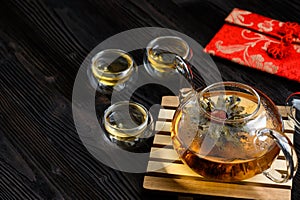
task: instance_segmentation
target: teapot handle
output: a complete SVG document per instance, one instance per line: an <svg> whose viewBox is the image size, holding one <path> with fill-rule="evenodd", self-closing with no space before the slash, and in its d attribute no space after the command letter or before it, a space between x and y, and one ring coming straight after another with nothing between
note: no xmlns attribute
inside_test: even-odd
<svg viewBox="0 0 300 200"><path fill-rule="evenodd" d="M288 116L292 121L297 129L300 130L300 119L299 121L300 115L300 92L294 92L296 93L292 93L286 100L286 111L288 115Z"/></svg>
<svg viewBox="0 0 300 200"><path fill-rule="evenodd" d="M286 160L286 164L287 168L286 172L284 173L279 172L274 169L270 169L263 171L263 174L268 178L273 181L277 183L282 183L286 182L292 178L295 174L297 170L298 166L298 162L297 155L290 140L284 135L274 130L269 129L265 128L258 131L258 137L266 136L272 138L280 148L282 151Z"/></svg>

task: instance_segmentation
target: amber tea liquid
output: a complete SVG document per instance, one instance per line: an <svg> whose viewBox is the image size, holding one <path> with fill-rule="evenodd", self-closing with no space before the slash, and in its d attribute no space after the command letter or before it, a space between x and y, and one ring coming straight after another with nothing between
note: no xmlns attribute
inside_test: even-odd
<svg viewBox="0 0 300 200"><path fill-rule="evenodd" d="M181 120L182 115L182 111L175 115L172 125L172 134L173 146L180 156L181 160L197 173L209 179L225 181L237 181L246 179L260 173L269 168L273 161L277 156L280 150L279 148L272 139L267 140L265 141L270 142L270 147L261 151L257 151L254 146L256 136L241 132L234 133L242 135L241 140L237 145L231 141L222 141L221 145L216 144L213 138L204 134L200 135L191 134L187 131L191 131L186 127L185 127ZM247 98L241 101L244 102L255 103ZM274 116L274 122L280 120L279 116ZM187 135L193 135L194 138L190 139L186 139ZM242 98L243 94L237 94ZM187 130L185 132L181 130Z"/></svg>
<svg viewBox="0 0 300 200"><path fill-rule="evenodd" d="M162 42L161 42L160 46L155 46L151 48L148 49L148 59L151 64L151 66L157 70L157 71L164 72L170 70L175 69L175 56L177 55L181 56L185 58L189 52L189 48L185 42L186 41L180 40L166 40Z"/></svg>
<svg viewBox="0 0 300 200"><path fill-rule="evenodd" d="M148 115L146 111L141 107L139 105L131 104L129 106L127 105L117 107L117 108L112 110L105 114L105 122L104 124L107 131L110 134L116 138L120 140L124 139L126 140L130 139L134 139L135 137L140 135L145 129L147 125Z"/></svg>
<svg viewBox="0 0 300 200"><path fill-rule="evenodd" d="M93 74L97 79L100 84L108 86L114 86L117 84L123 83L129 79L133 71L133 62L132 58L128 55L124 53L120 52L114 52L113 58L100 58L93 63L92 68L92 72Z"/></svg>

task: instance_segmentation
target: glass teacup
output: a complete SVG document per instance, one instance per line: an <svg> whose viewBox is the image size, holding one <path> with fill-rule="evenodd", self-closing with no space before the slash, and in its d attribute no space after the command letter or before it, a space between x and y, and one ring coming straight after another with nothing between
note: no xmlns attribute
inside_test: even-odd
<svg viewBox="0 0 300 200"><path fill-rule="evenodd" d="M110 139L114 141L120 141L131 142L138 141L141 139L145 139L151 136L153 128L153 121L151 113L142 105L135 102L121 101L111 105L105 111L103 121L104 127L108 134Z"/></svg>
<svg viewBox="0 0 300 200"><path fill-rule="evenodd" d="M98 84L99 88L113 88L119 90L123 89L125 87L125 83L129 81L133 76L137 69L134 61L132 57L126 52L122 50L118 49L108 49L98 52L92 59L91 72L94 78Z"/></svg>
<svg viewBox="0 0 300 200"><path fill-rule="evenodd" d="M149 74L159 76L163 76L167 74L168 75L171 73L176 73L176 56L179 56L185 60L189 61L192 56L192 51L186 41L179 37L173 36L162 36L156 38L149 42L146 49L146 55L144 60L144 64Z"/></svg>

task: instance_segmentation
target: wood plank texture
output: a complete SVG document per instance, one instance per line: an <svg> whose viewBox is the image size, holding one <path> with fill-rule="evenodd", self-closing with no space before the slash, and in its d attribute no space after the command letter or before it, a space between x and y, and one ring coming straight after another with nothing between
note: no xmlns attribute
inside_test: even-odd
<svg viewBox="0 0 300 200"><path fill-rule="evenodd" d="M229 186L226 184L211 182L205 182L205 183L195 180L183 179L177 178L179 179L173 179L156 176L151 177L146 175L144 182L146 183L145 187L158 191L171 191L182 194L198 194L200 193L206 195L212 196L217 193L224 197L231 197L249 199L261 199L284 200L289 200L291 195L291 190L274 188L262 187L258 186L240 185L233 184ZM250 195L253 198L249 198ZM262 196L261 194L265 194ZM255 191L255 193L252 192Z"/></svg>

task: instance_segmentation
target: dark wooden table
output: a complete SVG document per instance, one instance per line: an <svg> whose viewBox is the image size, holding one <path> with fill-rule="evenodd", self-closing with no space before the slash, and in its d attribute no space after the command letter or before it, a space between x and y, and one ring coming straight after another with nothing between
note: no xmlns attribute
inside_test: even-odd
<svg viewBox="0 0 300 200"><path fill-rule="evenodd" d="M50 0L19 0L6 1L2 0L0 6L0 190L0 199L156 199L177 198L169 194L154 194L143 190L142 186L144 174L126 173L111 169L94 158L86 149L79 138L72 117L72 89L77 72L86 55L98 44L107 38L122 31L128 30L133 28L151 26L169 28L184 33L205 46L224 23L224 18L236 7L254 12L283 21L295 21L300 23L300 4L298 0L285 1L281 0L225 0L165 0L161 1L147 0L64 0L60 1ZM218 58L214 58L223 79L245 83L253 86L263 91L277 104L283 105L289 94L300 90L300 83L295 82L259 71L241 66ZM300 179L298 173L294 180L292 199L300 199ZM169 93L162 90L158 96L152 97L154 102L159 103L160 97ZM298 154L300 149L299 144L299 135L295 136L295 144ZM145 91L144 98L149 98L149 94ZM211 199L208 197L198 197L202 199Z"/></svg>

